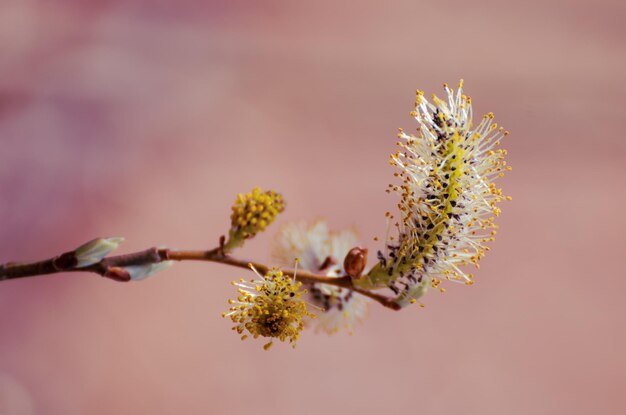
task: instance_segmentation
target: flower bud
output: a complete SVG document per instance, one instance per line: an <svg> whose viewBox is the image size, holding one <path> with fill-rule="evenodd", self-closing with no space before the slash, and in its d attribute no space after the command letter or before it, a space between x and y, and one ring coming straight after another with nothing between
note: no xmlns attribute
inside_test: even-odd
<svg viewBox="0 0 626 415"><path fill-rule="evenodd" d="M174 261L161 261L163 262L145 264L143 265L137 265L125 266L124 268L130 276L130 280L135 281L142 280L155 274L168 268L173 265Z"/></svg>
<svg viewBox="0 0 626 415"><path fill-rule="evenodd" d="M256 186L250 193L245 194L239 194L232 208L231 221L231 228L229 234L229 239L224 248L226 253L234 248L242 246L245 240L253 237L258 233L263 231L267 226L273 222L276 216L284 210L285 204L283 200L282 195L273 191L263 191Z"/></svg>
<svg viewBox="0 0 626 415"><path fill-rule="evenodd" d="M367 260L367 256L368 250L365 248L355 247L350 250L346 256L344 262L344 269L347 275L353 278L359 278L364 270Z"/></svg>
<svg viewBox="0 0 626 415"><path fill-rule="evenodd" d="M110 238L97 238L86 243L77 248L74 252L77 262L74 268L80 268L89 266L98 263L119 246L126 239L122 237L112 237Z"/></svg>

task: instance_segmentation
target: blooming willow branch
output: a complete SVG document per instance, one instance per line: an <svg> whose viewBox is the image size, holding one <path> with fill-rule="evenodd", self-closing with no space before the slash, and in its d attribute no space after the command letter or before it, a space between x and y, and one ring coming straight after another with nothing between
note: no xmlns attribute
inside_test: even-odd
<svg viewBox="0 0 626 415"><path fill-rule="evenodd" d="M123 255L109 256L123 242L124 238L97 238L69 251L43 261L0 264L0 281L63 272L91 272L119 282L142 280L172 266L177 261L207 261L254 270L255 279L234 281L238 295L229 301L230 307L223 315L230 318L242 339L264 337L270 340L264 347L268 350L275 339L295 345L303 329L309 325L330 334L342 330L350 331L364 318L369 303L376 302L395 311L417 302L431 287L445 292L442 281L453 281L473 285L473 275L464 269L469 265L478 266L496 232L495 217L500 214L499 202L508 199L494 183L510 168L504 159L507 151L500 148L500 141L509 134L494 123L494 113L488 113L474 128L471 99L462 92L462 81L456 93L445 84L446 100L433 96L432 103L426 100L422 91L417 91L415 110L410 113L418 123L417 136L399 132L398 150L390 158L390 164L399 170L394 175L400 180L400 184L390 184L386 192L399 194L399 219L393 224L396 233L386 238L384 249L377 252L377 264L367 270L368 250L360 245L355 231L331 231L323 221L285 225L279 232L273 250L274 262L285 267L300 263L300 269L280 269L235 257L234 252L259 233L265 230L285 208L285 202L279 193L256 188L246 194L238 195L232 207L228 236L221 236L218 247L207 250L176 250L160 247ZM388 222L395 216L387 212ZM384 289L389 295L377 292Z"/></svg>

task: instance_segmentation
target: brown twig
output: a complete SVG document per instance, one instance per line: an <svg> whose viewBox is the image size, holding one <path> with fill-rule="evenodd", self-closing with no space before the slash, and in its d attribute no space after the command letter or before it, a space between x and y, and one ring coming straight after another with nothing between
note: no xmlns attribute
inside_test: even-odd
<svg viewBox="0 0 626 415"><path fill-rule="evenodd" d="M130 274L123 268L127 266L155 264L166 260L185 261L190 260L214 262L241 268L248 268L251 264L262 274L268 271L268 267L262 264L235 258L224 253L222 246L206 251L174 250L153 248L129 254L108 257L95 264L86 267L76 268L75 256L73 251L42 261L27 263L9 263L0 265L0 281L28 277L66 272L92 272L119 281L127 281L131 279ZM353 286L351 277L347 276L339 277L328 277L301 270L289 270L283 270L284 275L295 276L297 280L306 283L322 283L352 290L370 298L388 308L395 310L401 309L392 299L377 293L361 289Z"/></svg>

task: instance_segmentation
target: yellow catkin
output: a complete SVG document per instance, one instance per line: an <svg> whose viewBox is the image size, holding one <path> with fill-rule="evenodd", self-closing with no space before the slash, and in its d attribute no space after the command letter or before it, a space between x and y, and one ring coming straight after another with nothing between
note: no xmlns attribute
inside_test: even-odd
<svg viewBox="0 0 626 415"><path fill-rule="evenodd" d="M258 279L247 282L234 283L238 288L239 295L236 300L229 300L230 307L228 312L223 313L223 317L229 317L234 324L233 330L240 334L247 332L254 338L263 337L288 341L294 346L304 326L303 317L309 317L314 318L315 316L307 310L307 305L301 295L307 291L301 290L301 283L294 281L292 277L285 275L278 269L272 269L263 276L257 273ZM272 346L272 340L263 347L267 350ZM245 340L248 336L244 335L241 340Z"/></svg>
<svg viewBox="0 0 626 415"><path fill-rule="evenodd" d="M281 194L271 190L265 192L256 186L252 191L246 194L239 194L236 199L231 209L231 228L229 232L229 239L224 249L228 251L235 247L243 245L244 240L253 237L258 233L264 231L274 220L278 214L284 211L285 203Z"/></svg>
<svg viewBox="0 0 626 415"><path fill-rule="evenodd" d="M399 150L391 155L389 163L400 170L393 175L401 180L399 185L390 184L387 190L399 194L400 220L394 224L398 235L387 237L384 250L379 253L379 263L375 265L366 277L354 283L362 288L378 288L387 286L397 294L396 302L402 306L410 304L425 293L428 287L436 288L443 281L456 281L472 285L473 277L462 270L464 266L473 265L476 269L488 248L485 244L494 240L496 226L493 220L502 213L497 203L511 199L495 186L495 181L510 169L505 160L506 150L499 148L501 139L509 133L497 125L491 112L485 115L477 126L473 126L471 99L462 93L462 80L456 92L444 84L447 97L443 99L433 95L431 104L425 99L422 90L416 93L416 108L411 114L419 123L418 136L410 135L399 129Z"/></svg>

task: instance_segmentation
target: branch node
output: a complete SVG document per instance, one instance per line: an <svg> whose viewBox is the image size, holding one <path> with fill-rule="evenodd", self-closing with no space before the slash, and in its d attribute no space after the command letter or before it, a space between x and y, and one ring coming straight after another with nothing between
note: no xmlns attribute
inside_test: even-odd
<svg viewBox="0 0 626 415"><path fill-rule="evenodd" d="M104 273L103 276L110 279L121 282L127 282L131 280L131 277L129 272L123 268L119 267L108 267Z"/></svg>
<svg viewBox="0 0 626 415"><path fill-rule="evenodd" d="M221 257L224 257L225 255L224 249L225 245L226 238L225 235L221 235L219 239L219 246L217 250L217 254Z"/></svg>
<svg viewBox="0 0 626 415"><path fill-rule="evenodd" d="M75 251L69 251L71 252L66 252L56 257L52 260L52 264L54 268L58 271L63 271L71 269L75 267L78 263L78 259L77 259Z"/></svg>

